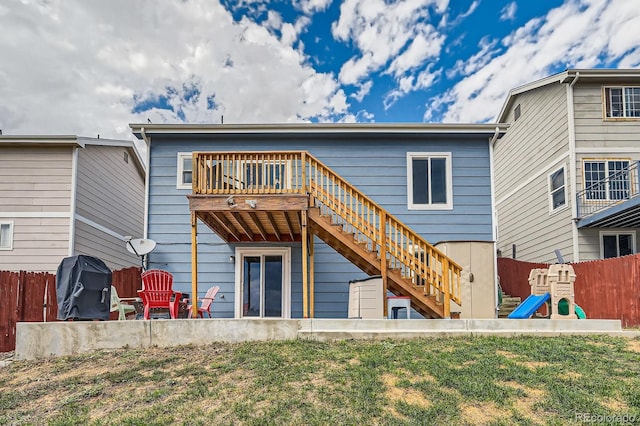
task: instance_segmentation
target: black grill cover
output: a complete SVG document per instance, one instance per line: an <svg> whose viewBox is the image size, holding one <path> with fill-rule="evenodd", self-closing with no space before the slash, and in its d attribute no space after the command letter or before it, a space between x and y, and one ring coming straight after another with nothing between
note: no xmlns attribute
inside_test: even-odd
<svg viewBox="0 0 640 426"><path fill-rule="evenodd" d="M58 320L74 319L83 320L91 319L96 320L108 320L110 315L110 300L112 277L112 273L102 260L91 256L80 255L64 258L56 271L56 285L58 309Z"/></svg>

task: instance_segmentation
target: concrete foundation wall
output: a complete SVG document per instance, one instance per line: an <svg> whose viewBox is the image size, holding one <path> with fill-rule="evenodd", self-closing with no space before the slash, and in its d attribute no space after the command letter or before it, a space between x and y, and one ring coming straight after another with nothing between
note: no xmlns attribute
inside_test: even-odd
<svg viewBox="0 0 640 426"><path fill-rule="evenodd" d="M16 343L15 360L23 360L70 355L95 350L117 349L126 347L141 348L154 346L167 347L191 344L206 344L216 342L236 343L245 341L284 340L303 338L320 340L410 338L485 335L514 336L527 334L545 336L554 336L576 334L623 334L619 320L403 320L319 319L204 319L198 320L171 320L79 322L18 323L16 329Z"/></svg>

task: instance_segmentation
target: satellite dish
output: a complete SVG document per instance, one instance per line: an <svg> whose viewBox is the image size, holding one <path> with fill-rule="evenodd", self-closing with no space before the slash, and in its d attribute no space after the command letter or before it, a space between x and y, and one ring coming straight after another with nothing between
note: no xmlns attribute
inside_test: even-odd
<svg viewBox="0 0 640 426"><path fill-rule="evenodd" d="M141 262L142 270L145 271L145 256L153 250L156 246L155 240L147 239L131 239L131 237L125 237L127 251L141 258Z"/></svg>
<svg viewBox="0 0 640 426"><path fill-rule="evenodd" d="M151 252L151 251L155 249L156 245L155 241L148 239L132 239L127 242L126 247L129 252L138 256L142 256L147 254Z"/></svg>

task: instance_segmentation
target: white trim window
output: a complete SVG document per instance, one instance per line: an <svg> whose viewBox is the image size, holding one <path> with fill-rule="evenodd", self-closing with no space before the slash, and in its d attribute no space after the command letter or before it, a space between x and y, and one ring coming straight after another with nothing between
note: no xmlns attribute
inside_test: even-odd
<svg viewBox="0 0 640 426"><path fill-rule="evenodd" d="M177 189L192 189L192 178L193 174L192 167L192 152L179 152L177 155Z"/></svg>
<svg viewBox="0 0 640 426"><path fill-rule="evenodd" d="M605 117L609 119L614 118L640 118L640 87L604 87L605 109Z"/></svg>
<svg viewBox="0 0 640 426"><path fill-rule="evenodd" d="M563 166L548 175L549 197L549 204L550 212L553 212L566 206L567 195L565 175L565 167Z"/></svg>
<svg viewBox="0 0 640 426"><path fill-rule="evenodd" d="M630 195L631 186L629 171L630 160L586 160L583 162L584 168L584 184L587 191L586 196L586 200L621 200L628 199Z"/></svg>
<svg viewBox="0 0 640 426"><path fill-rule="evenodd" d="M0 224L0 250L8 251L13 249L13 229L14 225L13 221L2 221Z"/></svg>
<svg viewBox="0 0 640 426"><path fill-rule="evenodd" d="M600 250L601 258L605 259L635 254L636 252L636 232L634 231L617 232L611 231L600 231Z"/></svg>
<svg viewBox="0 0 640 426"><path fill-rule="evenodd" d="M449 210L453 209L452 176L451 153L408 152L407 155L407 166L408 210Z"/></svg>

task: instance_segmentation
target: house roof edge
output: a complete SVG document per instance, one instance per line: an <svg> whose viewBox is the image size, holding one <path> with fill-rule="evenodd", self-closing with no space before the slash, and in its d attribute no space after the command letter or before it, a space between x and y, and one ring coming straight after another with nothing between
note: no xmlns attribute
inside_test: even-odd
<svg viewBox="0 0 640 426"><path fill-rule="evenodd" d="M147 135L162 134L285 134L289 133L294 134L368 133L427 134L442 134L446 133L465 134L473 134L484 133L488 135L494 135L496 127L503 134L509 125L498 123L483 123L479 124L469 123L441 123L433 124L415 123L411 124L401 123L352 123L348 124L338 123L283 123L261 124L137 124L133 123L129 125L136 137L141 138L142 128Z"/></svg>

